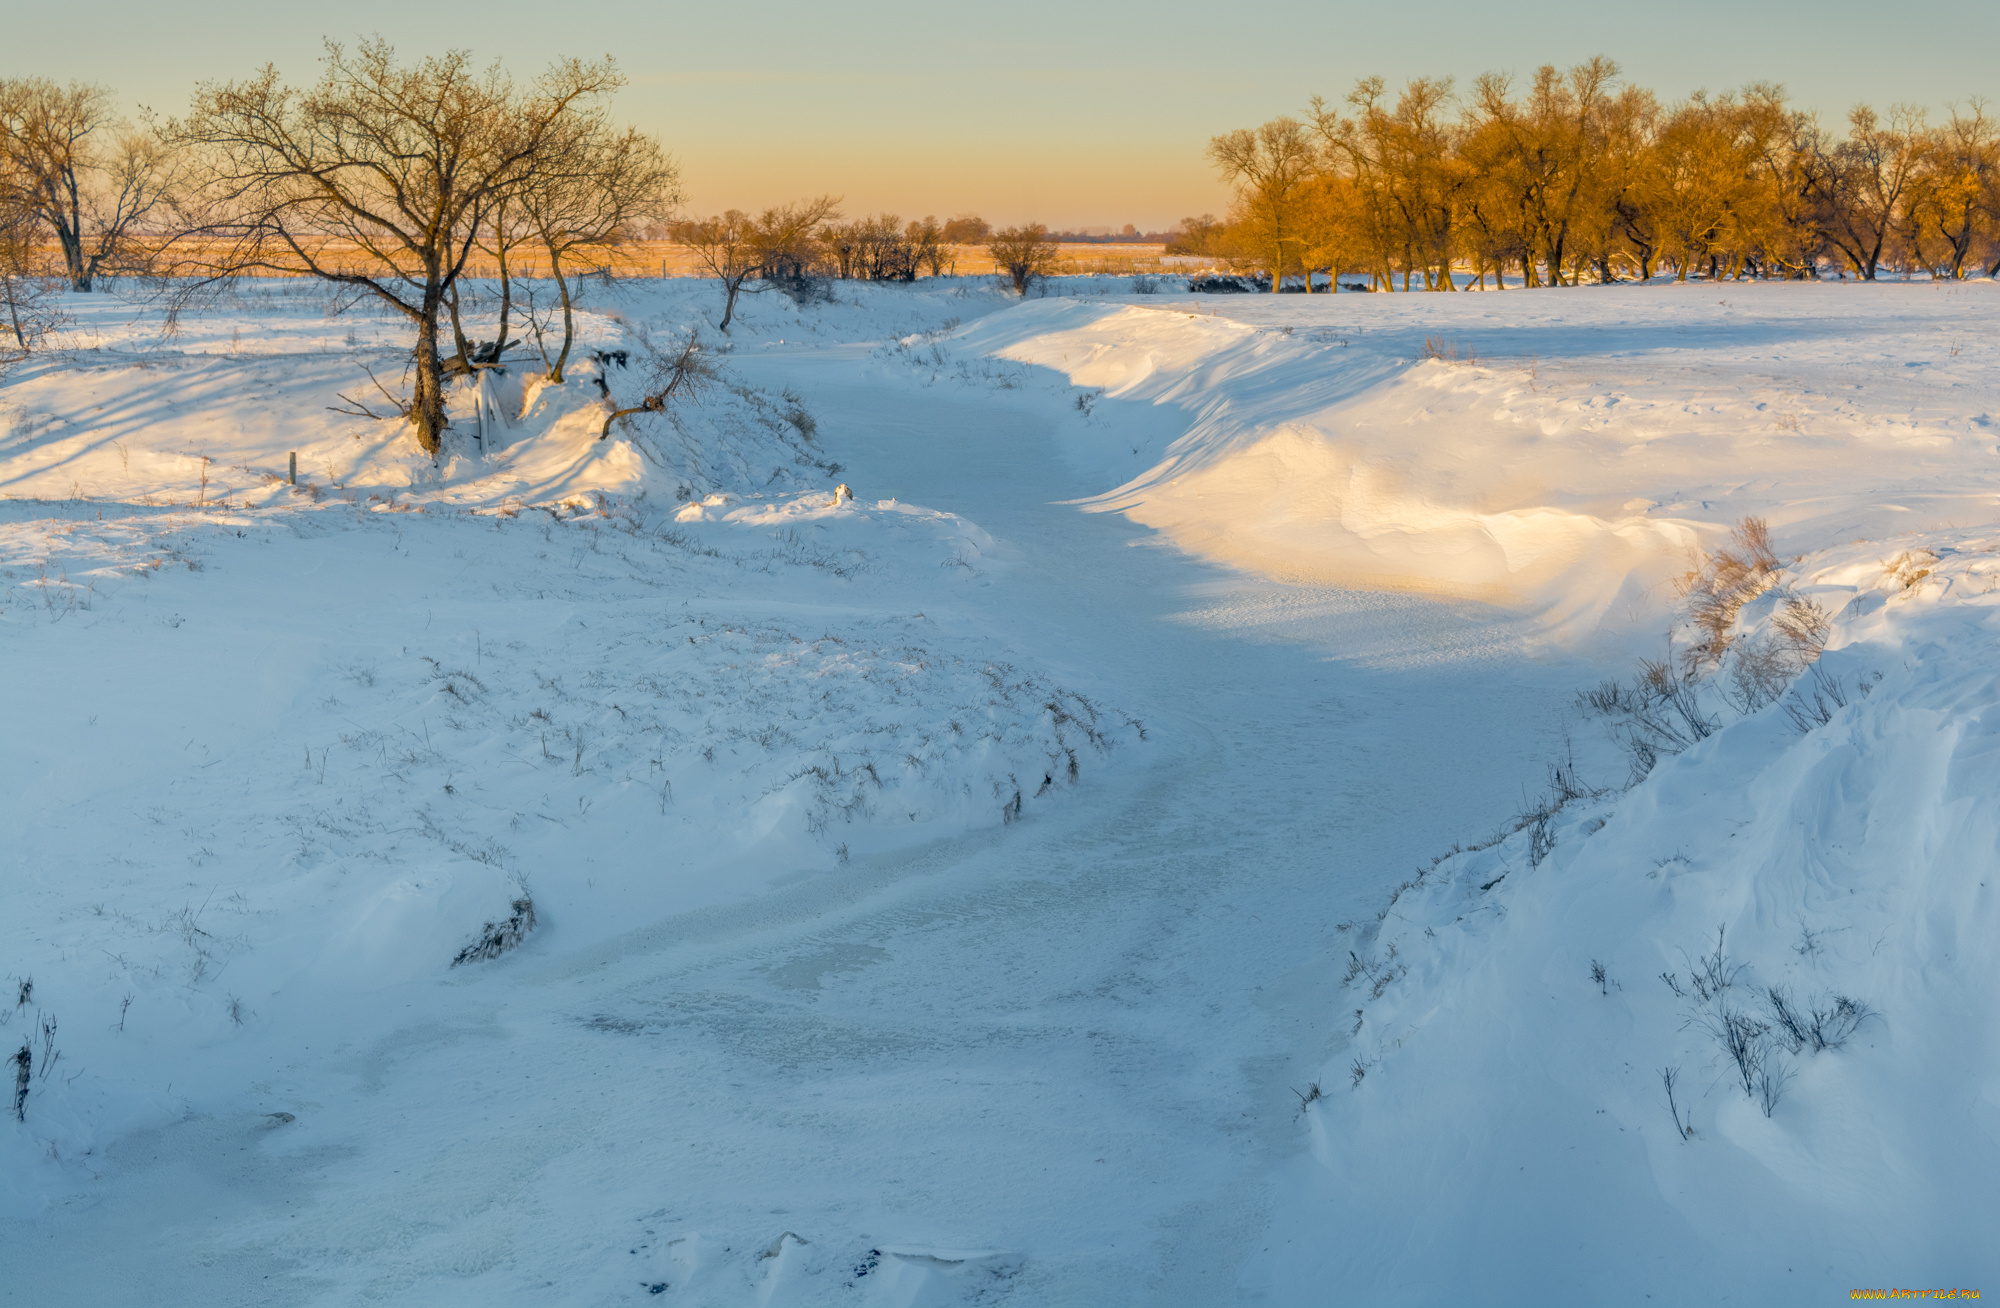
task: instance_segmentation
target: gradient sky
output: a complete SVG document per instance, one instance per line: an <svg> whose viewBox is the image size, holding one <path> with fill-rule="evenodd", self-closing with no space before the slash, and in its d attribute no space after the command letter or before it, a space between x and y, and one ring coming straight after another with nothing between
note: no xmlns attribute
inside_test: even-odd
<svg viewBox="0 0 2000 1308"><path fill-rule="evenodd" d="M821 191L845 195L847 213L886 210L907 217L975 211L994 221L1163 228L1186 214L1223 210L1228 199L1201 154L1210 135L1300 109L1314 92L1338 100L1360 76L1452 75L1462 85L1488 69L1529 77L1536 66L1608 54L1665 100L1764 79L1784 83L1797 103L1838 120L1855 101L1919 103L1941 116L1947 102L2000 91L1990 52L1992 0L1941 0L1911 11L1846 0L1702 0L1669 4L1532 0L1511 6L1464 0L1358 6L1277 0L1200 4L921 3L903 0L837 5L780 0L697 7L645 0L558 4L367 1L316 5L224 0L185 5L105 0L84 6L9 6L0 73L102 81L128 103L178 113L197 81L243 77L268 61L301 80L314 77L322 39L381 33L408 56L462 46L528 76L559 55L616 56L631 82L617 103L623 118L658 134L683 165L689 209L751 208Z"/></svg>

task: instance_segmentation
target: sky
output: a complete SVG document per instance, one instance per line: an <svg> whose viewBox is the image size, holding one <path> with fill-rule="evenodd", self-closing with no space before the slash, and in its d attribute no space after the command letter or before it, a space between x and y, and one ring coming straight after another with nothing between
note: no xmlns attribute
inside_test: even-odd
<svg viewBox="0 0 2000 1308"><path fill-rule="evenodd" d="M1543 62L1565 66L1604 53L1665 100L1767 80L1784 84L1796 103L1838 121L1855 102L1923 104L1940 118L1949 102L2000 92L1983 36L1992 19L1985 2L1938 0L1908 20L1855 0L1645 3L1523 0L1502 10L1480 0L1361 6L1306 0L1068 4L1023 0L1004 6L889 0L839 5L791 0L700 7L636 0L566 5L358 0L336 6L265 0L207 0L196 6L97 0L85 9L26 5L9 13L0 75L92 80L112 87L129 106L178 113L199 81L243 78L268 62L301 81L313 78L323 42L381 35L410 57L463 47L527 77L558 56L615 56L630 82L617 101L622 118L659 136L683 166L687 210L751 209L821 192L844 196L846 213L980 214L992 221L1163 229L1186 215L1225 210L1229 196L1202 155L1211 135L1302 109L1314 93L1338 100L1361 77L1453 76L1462 87L1487 70L1528 78Z"/></svg>

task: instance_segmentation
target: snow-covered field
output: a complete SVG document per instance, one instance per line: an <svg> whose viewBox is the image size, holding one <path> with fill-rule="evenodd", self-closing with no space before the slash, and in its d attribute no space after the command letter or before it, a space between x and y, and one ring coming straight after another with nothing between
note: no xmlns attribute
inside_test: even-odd
<svg viewBox="0 0 2000 1308"><path fill-rule="evenodd" d="M717 294L699 281L593 287L582 360L559 388L524 367L455 395L448 457L435 467L392 427L328 409L398 374L395 324L274 283L161 338L143 303L81 297L66 346L0 383L0 794L0 1039L31 1048L25 1115L0 1144L0 1297L59 1302L899 1304L1819 1302L1857 1288L1988 1285L2000 1169L1995 872L2000 758L1988 745L2000 571L2000 350L1992 285L1661 286L1432 296L1182 297L1081 278L1021 304L973 280L839 290L826 304L753 296L701 404L595 439L633 373L592 355L712 320ZM1777 556L1727 595L1719 628L1691 628L1678 584L1748 515L1768 520ZM1669 632L1716 644L1686 683L1633 680Z"/></svg>

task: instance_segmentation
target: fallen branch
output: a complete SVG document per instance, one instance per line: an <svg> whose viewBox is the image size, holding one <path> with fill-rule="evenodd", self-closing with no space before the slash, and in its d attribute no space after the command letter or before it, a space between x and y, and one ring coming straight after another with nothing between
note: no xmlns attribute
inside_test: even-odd
<svg viewBox="0 0 2000 1308"><path fill-rule="evenodd" d="M642 337L642 348L651 362L645 391L638 404L620 408L615 406L605 419L598 439L607 440L614 422L630 415L642 413L664 413L675 398L698 399L701 385L714 377L714 371L703 356L703 348L697 332L690 332L677 354L670 358Z"/></svg>

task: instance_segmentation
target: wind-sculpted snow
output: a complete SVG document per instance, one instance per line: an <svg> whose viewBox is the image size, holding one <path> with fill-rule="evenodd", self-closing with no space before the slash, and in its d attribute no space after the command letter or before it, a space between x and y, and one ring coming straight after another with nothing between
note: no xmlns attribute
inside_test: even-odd
<svg viewBox="0 0 2000 1308"><path fill-rule="evenodd" d="M1478 1295L1480 1285L1544 1283L1554 1298L1742 1296L1775 1304L1872 1284L1974 1285L1993 1268L1991 1176L2000 1163L1993 1107L2000 1055L1989 1033L2000 976L1994 857L2000 850L2000 709L1990 655L2000 634L2000 539L1951 533L1836 548L1792 564L1782 594L1835 614L1828 650L1779 699L1753 711L1729 687L1733 655L1697 687L1694 711L1713 731L1627 790L1589 787L1570 772L1490 841L1423 867L1375 912L1343 925L1345 1019L1310 1110L1314 1164L1286 1230L1339 1229L1351 1237L1288 1271L1334 1277L1368 1300L1439 1303ZM1747 609L1735 645L1752 653L1778 605Z"/></svg>
<svg viewBox="0 0 2000 1308"><path fill-rule="evenodd" d="M1694 551L1744 514L1764 515L1801 549L1919 529L1985 510L2000 424L1991 378L2000 356L1990 331L1996 289L1981 284L1913 287L1772 286L1601 288L1562 295L1347 296L1160 300L1106 304L1048 299L962 329L947 349L1052 370L1085 392L1089 415L1068 445L1075 460L1106 483L1089 507L1124 512L1198 553L1286 579L1466 595L1526 610L1564 637L1587 640L1638 624L1650 638L1671 581Z"/></svg>

